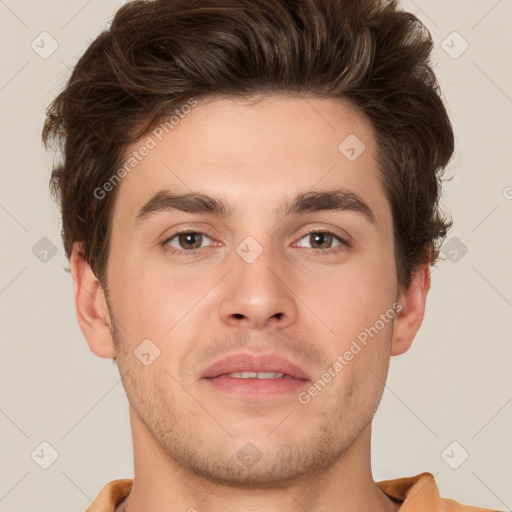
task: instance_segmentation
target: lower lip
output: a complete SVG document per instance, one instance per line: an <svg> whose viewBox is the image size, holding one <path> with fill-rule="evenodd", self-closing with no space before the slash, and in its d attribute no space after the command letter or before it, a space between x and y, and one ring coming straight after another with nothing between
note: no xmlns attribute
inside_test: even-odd
<svg viewBox="0 0 512 512"><path fill-rule="evenodd" d="M226 376L220 376L215 378L208 378L204 379L216 390L233 394L238 394L245 398L253 396L256 398L265 398L297 392L304 388L309 382L308 380L289 377L266 379L249 378L245 379Z"/></svg>

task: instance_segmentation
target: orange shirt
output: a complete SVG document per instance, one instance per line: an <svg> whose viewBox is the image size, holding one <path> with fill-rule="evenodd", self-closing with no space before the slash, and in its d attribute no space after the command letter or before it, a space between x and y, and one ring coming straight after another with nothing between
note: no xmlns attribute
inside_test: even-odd
<svg viewBox="0 0 512 512"><path fill-rule="evenodd" d="M390 497L403 503L400 509L409 512L499 512L499 511L463 505L451 499L441 498L433 475L427 471L415 476L377 482L379 488ZM116 507L129 493L133 483L133 479L118 479L110 482L103 488L92 505L85 512L96 512L100 510L104 512L114 512Z"/></svg>

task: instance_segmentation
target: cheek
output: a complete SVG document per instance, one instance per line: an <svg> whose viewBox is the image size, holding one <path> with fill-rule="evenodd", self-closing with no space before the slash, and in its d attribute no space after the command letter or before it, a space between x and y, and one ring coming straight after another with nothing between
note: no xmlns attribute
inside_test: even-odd
<svg viewBox="0 0 512 512"><path fill-rule="evenodd" d="M384 314L391 308L396 298L395 292L396 286L394 264L389 258L367 255L365 257L354 255L349 262L336 266L326 266L322 269L317 269L314 274L306 271L296 275L297 296L302 297L304 301L330 329L333 338L337 339L339 343L345 343L348 338L355 337L359 332L372 325Z"/></svg>
<svg viewBox="0 0 512 512"><path fill-rule="evenodd" d="M120 320L133 339L133 344L149 337L163 349L173 337L187 329L192 320L207 302L204 297L217 279L212 273L203 275L192 269L186 270L143 262L139 263L135 260L131 262L121 262L113 273L112 297Z"/></svg>
<svg viewBox="0 0 512 512"><path fill-rule="evenodd" d="M148 265L137 265L122 260L112 269L109 288L118 321L126 328L121 331L121 335L127 338L128 332L135 342L140 339L162 336L163 332L169 329L170 313L174 309L169 306L173 299L173 294L169 292ZM168 315L162 315L165 310Z"/></svg>

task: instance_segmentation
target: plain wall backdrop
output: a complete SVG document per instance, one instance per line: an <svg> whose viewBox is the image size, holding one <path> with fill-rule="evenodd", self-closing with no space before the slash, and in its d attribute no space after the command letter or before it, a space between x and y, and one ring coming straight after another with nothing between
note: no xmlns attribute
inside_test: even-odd
<svg viewBox="0 0 512 512"><path fill-rule="evenodd" d="M435 43L433 59L456 135L456 153L445 177L443 207L455 221L443 250L443 260L434 269L424 322L409 352L392 358L385 392L374 421L372 462L375 480L409 476L428 470L435 475L442 496L475 506L511 511L512 503L512 321L512 73L510 68L512 8L511 0L404 0L403 7L417 14L432 33ZM73 65L123 2L114 0L27 1L0 0L1 69L0 80L1 143L0 186L1 263L0 280L1 336L0 371L0 511L19 512L84 511L108 481L134 476L128 404L116 366L91 354L76 320L72 283L61 243L59 211L50 198L48 186L53 155L45 152L39 139L46 107L63 86Z"/></svg>

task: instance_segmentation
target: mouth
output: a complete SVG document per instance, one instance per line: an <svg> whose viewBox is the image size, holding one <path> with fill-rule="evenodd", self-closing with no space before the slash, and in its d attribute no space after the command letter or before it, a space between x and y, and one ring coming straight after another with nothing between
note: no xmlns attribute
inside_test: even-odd
<svg viewBox="0 0 512 512"><path fill-rule="evenodd" d="M310 383L309 376L304 370L287 359L275 354L262 354L258 355L247 353L239 353L225 357L213 364L202 373L201 377L214 391L237 395L245 398L254 397L260 399L296 392Z"/></svg>
<svg viewBox="0 0 512 512"><path fill-rule="evenodd" d="M262 379L289 378L294 378L290 376L283 373L271 372L258 372L245 371L241 372L234 372L227 374L223 374L217 377L228 377L244 379Z"/></svg>

